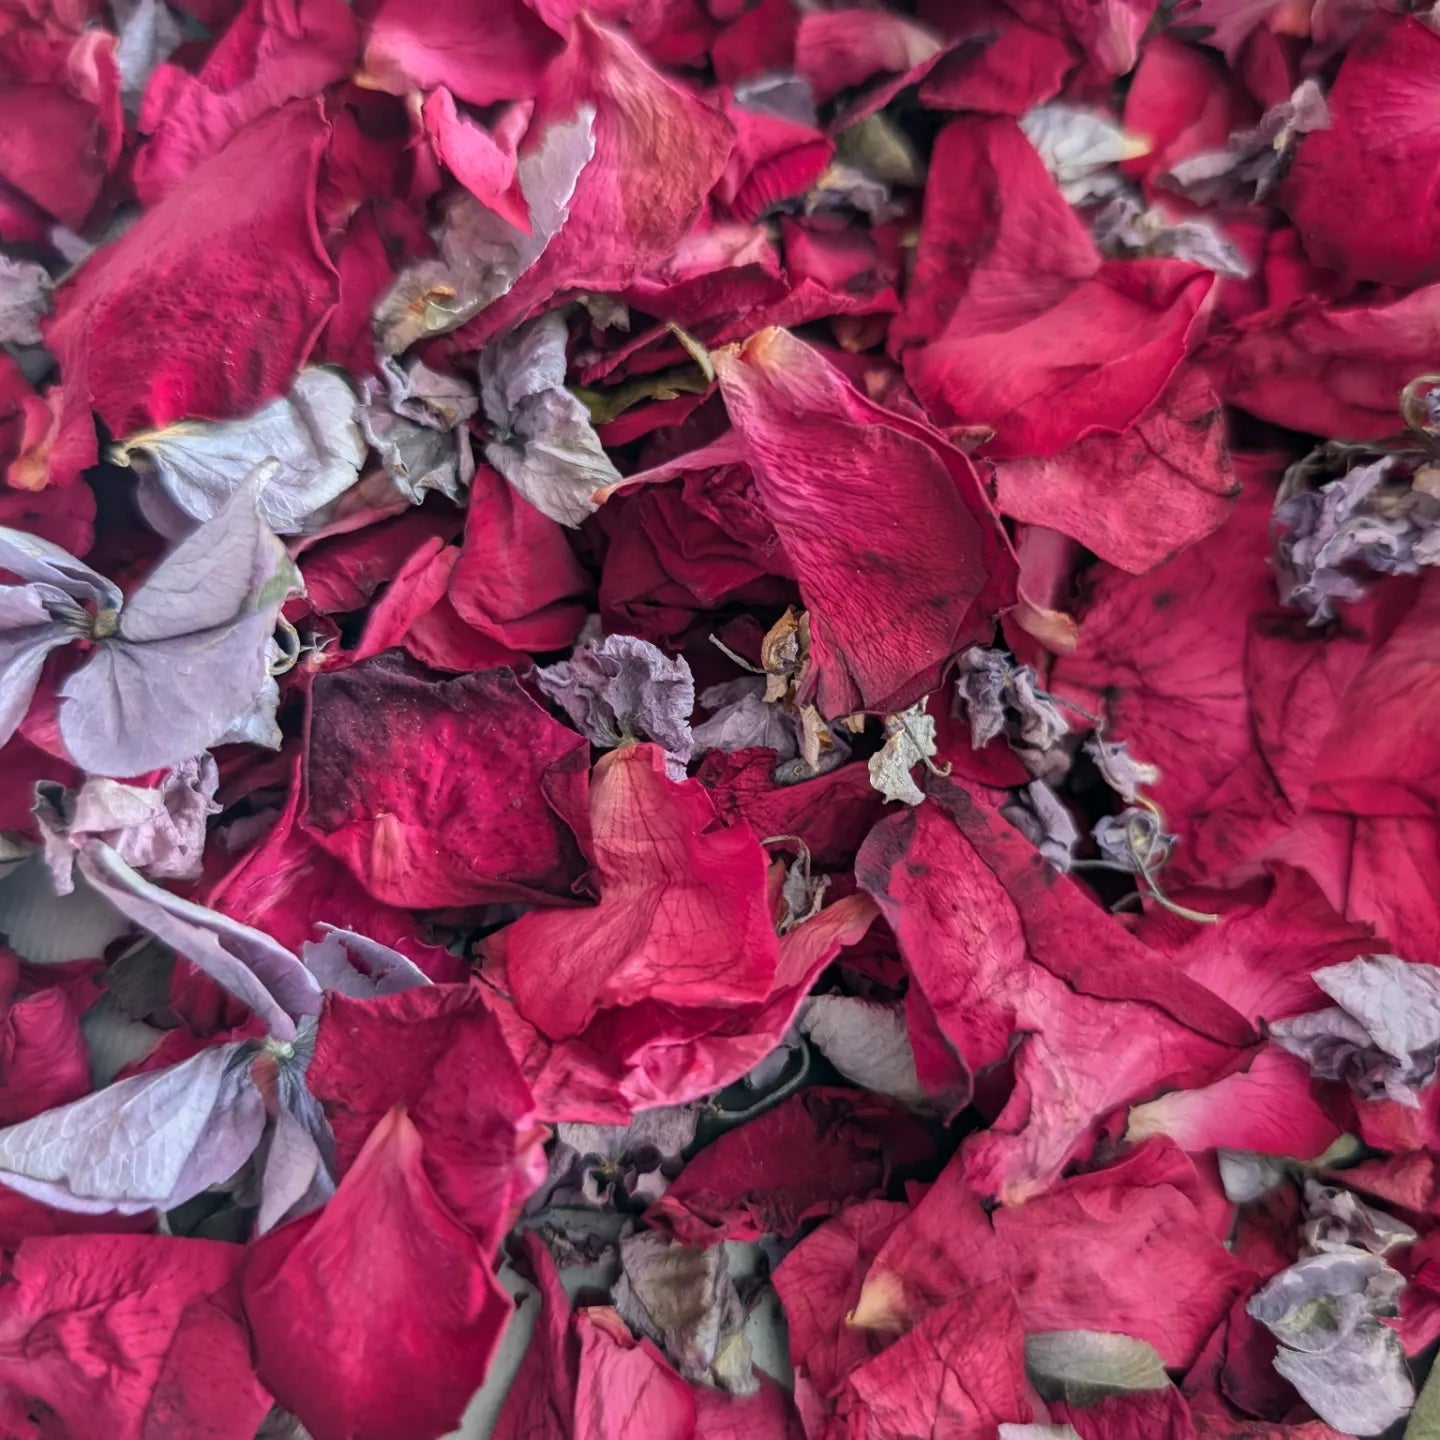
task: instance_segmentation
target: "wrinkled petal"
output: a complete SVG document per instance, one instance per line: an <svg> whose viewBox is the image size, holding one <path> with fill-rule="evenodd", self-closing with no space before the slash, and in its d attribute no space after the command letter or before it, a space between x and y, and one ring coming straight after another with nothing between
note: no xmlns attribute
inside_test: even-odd
<svg viewBox="0 0 1440 1440"><path fill-rule="evenodd" d="M260 494L259 515L275 534L293 534L319 524L327 506L357 481L366 451L357 419L357 396L343 377L324 369L309 369L301 372L288 394L241 420L211 423L187 421L129 437L111 456L141 472L140 502L153 526L176 540L213 518L260 463L275 459L282 468ZM158 490L159 504L150 503Z"/></svg>
<svg viewBox="0 0 1440 1440"><path fill-rule="evenodd" d="M0 1131L0 1181L28 1196L62 1208L91 1213L112 1210L130 1214L178 1206L207 1188L227 1180L247 1162L258 1143L264 1123L264 1104L248 1075L243 1041L206 1049L178 1066L117 1081L81 1100Z"/></svg>

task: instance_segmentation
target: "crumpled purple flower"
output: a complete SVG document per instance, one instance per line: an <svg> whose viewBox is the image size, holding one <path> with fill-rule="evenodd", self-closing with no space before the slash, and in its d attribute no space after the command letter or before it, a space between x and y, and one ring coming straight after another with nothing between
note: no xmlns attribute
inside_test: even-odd
<svg viewBox="0 0 1440 1440"><path fill-rule="evenodd" d="M1338 1004L1326 1009L1280 1021L1269 1026L1273 1040L1303 1060L1319 1078L1344 1080L1364 1099L1387 1097L1412 1108L1420 1104L1416 1091L1434 1081L1440 1049L1440 968L1384 954L1358 958L1314 972L1312 978Z"/></svg>
<svg viewBox="0 0 1440 1440"><path fill-rule="evenodd" d="M1307 1178L1304 1185L1305 1222L1301 1228L1301 1240L1306 1249L1316 1254L1360 1248L1380 1257L1417 1240L1417 1232L1405 1223L1362 1201L1352 1192Z"/></svg>
<svg viewBox="0 0 1440 1440"><path fill-rule="evenodd" d="M1323 1420L1345 1433L1360 1436L1376 1435L1409 1412L1416 1398L1399 1335L1381 1323L1381 1317L1395 1317L1405 1280L1380 1257L1359 1249L1343 1248L1306 1257L1274 1277L1247 1303L1248 1314L1265 1325L1280 1343L1273 1364Z"/></svg>
<svg viewBox="0 0 1440 1440"><path fill-rule="evenodd" d="M622 1272L613 1292L613 1305L634 1333L652 1339L672 1361L681 1375L692 1382L708 1383L734 1394L753 1394L759 1385L753 1369L750 1346L744 1332L746 1311L729 1271L724 1245L702 1248L683 1244L657 1231L645 1231L622 1238L619 1247Z"/></svg>
<svg viewBox="0 0 1440 1440"><path fill-rule="evenodd" d="M1015 793L1013 798L1001 807L1001 815L1033 844L1046 860L1062 872L1069 872L1074 860L1074 848L1080 837L1072 814L1045 781L1037 780Z"/></svg>
<svg viewBox="0 0 1440 1440"><path fill-rule="evenodd" d="M701 707L712 712L709 718L693 728L694 756L713 750L727 753L757 747L776 751L777 759L773 779L778 786L793 785L824 774L847 762L852 752L843 725L821 726L829 739L829 746L818 746L813 764L804 757L804 722L792 705L766 698L769 685L765 676L745 676L707 688L699 697Z"/></svg>
<svg viewBox="0 0 1440 1440"><path fill-rule="evenodd" d="M1397 456L1384 456L1314 490L1303 489L1279 503L1274 516L1281 533L1277 545L1281 601L1305 609L1313 626L1334 618L1336 600L1358 600L1365 592L1352 571L1363 569L1382 574L1416 574L1422 567L1440 563L1440 498L1402 483L1391 483L1399 461Z"/></svg>
<svg viewBox="0 0 1440 1440"><path fill-rule="evenodd" d="M1134 804L1145 786L1153 784L1161 777L1158 767L1140 761L1131 756L1126 741L1110 741L1097 734L1085 742L1082 747L1095 763L1102 777L1111 788L1130 804Z"/></svg>
<svg viewBox="0 0 1440 1440"><path fill-rule="evenodd" d="M154 787L139 787L102 777L89 777L75 793L47 781L37 787L36 817L41 831L45 857L57 895L69 895L74 887L73 868L78 849L92 836L103 840L133 869L153 879L192 880L200 875L208 818L222 809L214 800L219 778L215 760L207 753L180 763Z"/></svg>
<svg viewBox="0 0 1440 1440"><path fill-rule="evenodd" d="M1038 690L1036 671L1018 663L1004 650L972 646L959 655L954 714L958 716L963 709L969 720L973 748L980 749L1002 734L1034 772L1048 779L1059 778L1049 754L1070 729L1054 702Z"/></svg>
<svg viewBox="0 0 1440 1440"><path fill-rule="evenodd" d="M666 749L672 775L682 776L695 744L689 721L695 700L693 677L683 657L668 657L652 643L632 636L613 635L577 646L570 660L537 668L535 680L544 694L563 709L574 725L595 745L607 749L644 737Z"/></svg>
<svg viewBox="0 0 1440 1440"><path fill-rule="evenodd" d="M734 680L709 687L698 695L700 705L711 717L693 728L694 754L701 754L713 750L727 753L757 747L775 750L779 761L791 760L800 752L794 725L783 706L765 700L767 684L764 677L743 676Z"/></svg>
<svg viewBox="0 0 1440 1440"><path fill-rule="evenodd" d="M1127 808L1117 816L1104 817L1092 828L1092 835L1103 857L1116 868L1137 873L1152 873L1165 864L1176 842L1176 836L1165 832L1158 816L1150 809L1137 806Z"/></svg>
<svg viewBox="0 0 1440 1440"><path fill-rule="evenodd" d="M1137 195L1126 193L1113 197L1091 220L1091 233L1100 252L1109 258L1170 257L1200 265L1226 278L1246 279L1252 271L1241 254L1212 222L1198 217L1171 221L1159 207L1147 207Z"/></svg>
<svg viewBox="0 0 1440 1440"><path fill-rule="evenodd" d="M1287 100L1270 107L1255 127L1232 134L1223 150L1205 152L1182 159L1159 183L1179 191L1202 207L1218 203L1246 204L1260 201L1278 185L1289 167L1298 137L1330 126L1330 116L1323 91L1314 80L1304 80Z"/></svg>
<svg viewBox="0 0 1440 1440"><path fill-rule="evenodd" d="M0 344L39 345L42 339L39 322L50 310L52 282L44 267L32 261L20 261L0 254Z"/></svg>
<svg viewBox="0 0 1440 1440"><path fill-rule="evenodd" d="M660 1107L638 1113L628 1125L558 1123L546 1183L532 1198L526 1209L533 1214L554 1207L576 1206L610 1209L619 1199L647 1204L659 1198L683 1167L682 1152L693 1142L700 1113L699 1104Z"/></svg>
<svg viewBox="0 0 1440 1440"><path fill-rule="evenodd" d="M485 446L486 459L531 505L560 524L577 528L598 506L594 493L621 480L619 472L605 453L584 403L566 388L568 331L562 314L556 310L533 320L488 345L478 361L482 406L495 434Z"/></svg>
<svg viewBox="0 0 1440 1440"><path fill-rule="evenodd" d="M478 411L480 401L473 387L458 376L432 369L416 356L403 365L388 356L379 361L379 377L368 377L360 383L359 423L368 443L375 449L399 492L414 504L421 503L426 491L435 490L457 503L475 475L475 462L467 423Z"/></svg>

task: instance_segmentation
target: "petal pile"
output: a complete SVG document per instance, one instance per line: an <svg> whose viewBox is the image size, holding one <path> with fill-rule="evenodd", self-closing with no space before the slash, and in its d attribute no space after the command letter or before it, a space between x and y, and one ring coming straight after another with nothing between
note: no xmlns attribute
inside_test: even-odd
<svg viewBox="0 0 1440 1440"><path fill-rule="evenodd" d="M1440 1432L1440 927L1440 10L1404 0L243 0L0 0L0 1435L25 1440L1307 1440Z"/></svg>

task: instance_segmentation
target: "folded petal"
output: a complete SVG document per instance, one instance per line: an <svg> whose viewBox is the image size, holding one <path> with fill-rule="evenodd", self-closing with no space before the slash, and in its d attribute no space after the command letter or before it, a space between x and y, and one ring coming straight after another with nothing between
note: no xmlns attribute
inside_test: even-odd
<svg viewBox="0 0 1440 1440"><path fill-rule="evenodd" d="M648 744L613 751L598 763L591 792L591 823L601 899L593 910L533 910L505 930L509 984L520 1013L553 1040L578 1035L601 1008L646 1002L731 1007L766 999L776 975L778 950L765 896L765 854L747 826L714 829L715 812L703 788L693 781L673 782L666 777L663 752Z"/></svg>
<svg viewBox="0 0 1440 1440"><path fill-rule="evenodd" d="M357 399L347 380L331 371L312 367L301 372L288 394L241 420L211 423L188 421L132 436L112 452L112 458L141 472L140 503L152 525L175 540L190 532L196 523L210 520L258 465L269 458L281 462L281 472L260 495L260 515L276 535L315 528L330 503L357 481L367 453L356 417Z"/></svg>
<svg viewBox="0 0 1440 1440"><path fill-rule="evenodd" d="M594 113L594 158L581 173L568 206L569 219L550 242L542 257L516 281L514 288L467 327L462 337L475 348L547 306L558 292L611 292L629 283L644 266L667 259L689 227L725 166L732 140L731 128L720 112L655 69L621 32L604 27L582 12L571 27L568 48L548 69L536 108L535 126L552 125L587 109Z"/></svg>
<svg viewBox="0 0 1440 1440"><path fill-rule="evenodd" d="M1136 421L1161 395L1186 353L1189 335L1214 278L1196 267L1170 260L1103 261L1018 124L1006 119L971 118L950 123L937 140L916 271L904 314L890 333L891 352L905 351L906 375L941 423L985 426L997 432L987 451L998 458L1054 454L1095 431L1120 431ZM942 177L962 171L973 176L967 187L949 187Z"/></svg>
<svg viewBox="0 0 1440 1440"><path fill-rule="evenodd" d="M1307 252L1319 264L1353 279L1409 287L1440 279L1435 254L1438 235L1427 212L1416 213L1410 199L1416 187L1427 189L1440 180L1440 128L1434 124L1440 37L1419 19L1377 17L1350 46L1326 98L1330 124L1305 136L1277 198L1301 232ZM1334 196L1345 193L1353 203L1336 206Z"/></svg>
<svg viewBox="0 0 1440 1440"><path fill-rule="evenodd" d="M1219 527L1231 511L1229 502L1238 489L1225 437L1221 411L1213 390L1198 367L1181 368L1154 406L1121 435L1093 435L1052 456L999 461L996 465L998 509L1016 519L1049 527L1070 536L1118 568L1140 574Z"/></svg>
<svg viewBox="0 0 1440 1440"><path fill-rule="evenodd" d="M531 99L548 61L561 49L559 40L522 0L502 0L487 14L485 26L474 26L472 14L461 4L447 0L418 12L401 0L371 0L359 10L364 28L364 72L370 84L401 96L412 90L443 86L459 99L481 107L504 99Z"/></svg>
<svg viewBox="0 0 1440 1440"><path fill-rule="evenodd" d="M1106 1111L1169 1085L1192 1085L1220 1077L1239 1059L1248 1028L1237 1013L1175 970L1156 969L1126 930L1104 916L1069 880L1059 879L1015 831L988 817L955 786L933 788L925 805L876 826L860 852L856 872L894 930L914 982L923 990L941 1029L972 1073L1007 1058L1015 1035L1023 1035L1015 1064L1015 1090L993 1127L967 1141L968 1170L978 1187L1012 1204L1048 1189Z"/></svg>
<svg viewBox="0 0 1440 1440"><path fill-rule="evenodd" d="M870 404L811 348L782 330L765 330L744 345L715 355L721 392L754 477L756 493L795 572L811 619L815 702L827 720L861 709L893 714L936 686L942 666L957 650L989 633L987 616L1014 598L1015 560L970 464L931 430Z"/></svg>
<svg viewBox="0 0 1440 1440"><path fill-rule="evenodd" d="M76 863L80 872L123 916L179 952L254 1011L277 1040L294 1040L298 1018L319 1013L321 992L318 982L297 958L267 934L179 896L144 879L103 842L91 838L82 847Z"/></svg>

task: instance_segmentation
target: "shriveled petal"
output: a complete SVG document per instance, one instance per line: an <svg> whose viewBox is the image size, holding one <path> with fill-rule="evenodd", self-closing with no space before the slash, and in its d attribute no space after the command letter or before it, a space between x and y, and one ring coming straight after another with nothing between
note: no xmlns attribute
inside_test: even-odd
<svg viewBox="0 0 1440 1440"><path fill-rule="evenodd" d="M605 453L582 401L565 388L567 330L560 312L552 312L495 341L482 352L479 362L482 398L486 415L496 430L496 438L485 445L486 458L537 510L560 523L574 528L598 507L593 494L620 479L619 472Z"/></svg>
<svg viewBox="0 0 1440 1440"><path fill-rule="evenodd" d="M536 148L518 159L517 174L531 217L528 235L463 191L450 204L441 238L442 260L422 262L403 271L376 309L376 332L385 351L398 355L419 339L452 331L511 290L520 276L534 264L566 222L578 179L595 154L593 107L581 104L571 118L548 126Z"/></svg>
<svg viewBox="0 0 1440 1440"><path fill-rule="evenodd" d="M272 459L280 469L260 495L259 514L275 534L293 534L313 527L330 503L356 482L367 451L357 418L357 397L343 376L320 367L301 371L288 395L273 401L244 419L224 422L186 421L131 437L115 449L112 457L141 472L140 502L152 524L172 538L182 538L202 522L212 519L261 463ZM167 504L149 507L146 497L157 491Z"/></svg>

